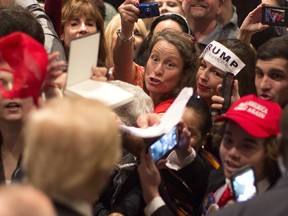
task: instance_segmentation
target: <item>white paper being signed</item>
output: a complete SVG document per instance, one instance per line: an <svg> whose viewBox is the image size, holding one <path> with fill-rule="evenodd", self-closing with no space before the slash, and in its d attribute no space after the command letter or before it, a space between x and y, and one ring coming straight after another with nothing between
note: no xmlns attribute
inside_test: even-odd
<svg viewBox="0 0 288 216"><path fill-rule="evenodd" d="M120 129L123 131L139 137L145 138L149 138L161 136L163 134L167 133L177 124L178 124L183 114L186 105L189 99L193 94L193 90L192 88L184 87L172 104L164 114L161 119L159 124L146 128L129 127L124 125L120 125Z"/></svg>

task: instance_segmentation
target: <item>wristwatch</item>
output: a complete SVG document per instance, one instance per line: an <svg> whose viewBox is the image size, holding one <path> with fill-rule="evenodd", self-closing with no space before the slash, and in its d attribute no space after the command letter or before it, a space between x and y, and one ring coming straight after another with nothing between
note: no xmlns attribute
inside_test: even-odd
<svg viewBox="0 0 288 216"><path fill-rule="evenodd" d="M116 32L117 35L119 39L120 39L125 42L130 42L134 40L134 36L133 32L132 35L128 38L123 35L122 30L120 27Z"/></svg>

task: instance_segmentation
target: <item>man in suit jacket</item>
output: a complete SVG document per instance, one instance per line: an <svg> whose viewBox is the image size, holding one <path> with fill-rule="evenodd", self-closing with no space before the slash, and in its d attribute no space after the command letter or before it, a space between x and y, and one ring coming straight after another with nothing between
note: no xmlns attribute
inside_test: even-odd
<svg viewBox="0 0 288 216"><path fill-rule="evenodd" d="M266 192L246 202L240 203L235 204L224 208L212 215L215 216L220 216L231 215L235 216L254 215L268 216L272 215L275 216L279 216L286 215L288 211L287 199L288 189L288 177L287 173L288 165L288 120L288 106L287 103L283 110L281 119L280 124L279 147L279 152L278 161L279 167L282 173L282 176L273 188Z"/></svg>

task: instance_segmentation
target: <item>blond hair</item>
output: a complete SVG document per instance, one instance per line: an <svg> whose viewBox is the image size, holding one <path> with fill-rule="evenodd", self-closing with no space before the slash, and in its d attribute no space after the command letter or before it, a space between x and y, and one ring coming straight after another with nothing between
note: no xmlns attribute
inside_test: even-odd
<svg viewBox="0 0 288 216"><path fill-rule="evenodd" d="M64 99L53 99L46 104L43 108L33 114L25 129L25 146L23 158L23 167L29 181L36 187L43 191L51 197L58 198L63 198L73 200L90 200L95 198L101 191L114 164L119 160L121 153L119 132L113 115L110 109L98 101L81 98L66 98Z"/></svg>
<svg viewBox="0 0 288 216"><path fill-rule="evenodd" d="M110 65L108 66L113 67L113 51L114 47L113 40L113 36L116 36L116 32L121 26L121 19L120 14L116 14L110 21L105 30L105 36L107 44L107 46L109 50L108 54L109 56L107 57L110 64ZM138 20L135 24L135 28L139 31L140 35L145 39L148 33L148 31L142 19L138 19Z"/></svg>

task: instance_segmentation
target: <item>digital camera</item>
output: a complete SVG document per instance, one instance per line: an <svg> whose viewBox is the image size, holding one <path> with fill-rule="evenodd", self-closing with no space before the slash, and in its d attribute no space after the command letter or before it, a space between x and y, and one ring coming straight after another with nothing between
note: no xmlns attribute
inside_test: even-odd
<svg viewBox="0 0 288 216"><path fill-rule="evenodd" d="M266 5L263 5L262 10L262 23L265 24L273 26L283 26L288 27L288 7L278 7Z"/></svg>
<svg viewBox="0 0 288 216"><path fill-rule="evenodd" d="M147 3L143 3L135 6L140 10L140 12L138 16L138 18L148 18L158 16L160 15L158 4L157 2L149 2Z"/></svg>

